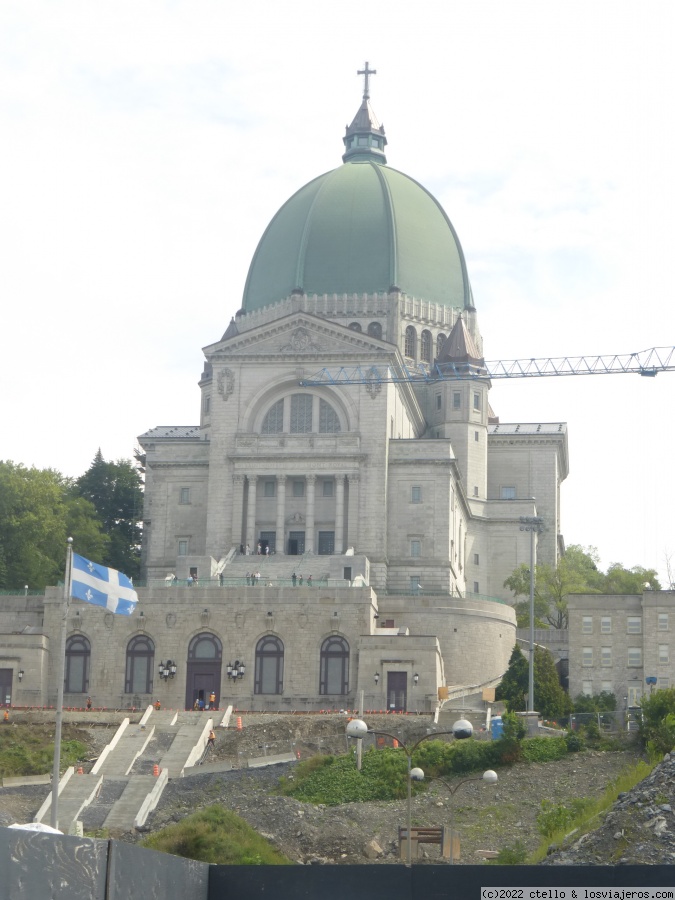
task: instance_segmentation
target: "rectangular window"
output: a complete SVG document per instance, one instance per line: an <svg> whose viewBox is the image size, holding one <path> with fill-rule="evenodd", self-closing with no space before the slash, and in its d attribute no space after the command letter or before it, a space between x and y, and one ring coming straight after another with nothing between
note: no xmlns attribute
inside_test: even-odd
<svg viewBox="0 0 675 900"><path fill-rule="evenodd" d="M474 486L474 497L478 497L479 494L479 490L478 486Z"/></svg>
<svg viewBox="0 0 675 900"><path fill-rule="evenodd" d="M180 498L179 503L182 505L190 504L190 487L182 487L180 490Z"/></svg>
<svg viewBox="0 0 675 900"><path fill-rule="evenodd" d="M627 633L632 634L642 634L642 617L633 617L629 616L627 619Z"/></svg>
<svg viewBox="0 0 675 900"><path fill-rule="evenodd" d="M604 693L613 693L613 685L611 681L601 681L601 691Z"/></svg>
<svg viewBox="0 0 675 900"><path fill-rule="evenodd" d="M659 664L669 664L669 644L662 644L658 646L658 660Z"/></svg>
<svg viewBox="0 0 675 900"><path fill-rule="evenodd" d="M264 497L269 498L275 497L276 493L276 482L273 480L264 480L263 493Z"/></svg>
<svg viewBox="0 0 675 900"><path fill-rule="evenodd" d="M612 667L612 647L601 647L601 666L606 667Z"/></svg>
<svg viewBox="0 0 675 900"><path fill-rule="evenodd" d="M410 543L410 557L420 557L421 553L421 540L412 540Z"/></svg>
<svg viewBox="0 0 675 900"><path fill-rule="evenodd" d="M600 630L602 634L610 634L612 630L611 625L611 617L604 616L606 617L601 617L601 625Z"/></svg>
<svg viewBox="0 0 675 900"><path fill-rule="evenodd" d="M593 692L592 683L591 681L582 681L582 694L586 696L592 696Z"/></svg>
<svg viewBox="0 0 675 900"><path fill-rule="evenodd" d="M442 398L441 394L437 394L436 397L436 408L437 410L441 410L442 406Z"/></svg>
<svg viewBox="0 0 675 900"><path fill-rule="evenodd" d="M411 503L422 503L422 490L421 486L411 486Z"/></svg>
<svg viewBox="0 0 675 900"><path fill-rule="evenodd" d="M481 400L479 392L474 392L473 397L473 406L474 410L480 410L481 406L480 400Z"/></svg>
<svg viewBox="0 0 675 900"><path fill-rule="evenodd" d="M422 587L421 580L421 575L410 576L410 588L412 593L417 594L421 591Z"/></svg>
<svg viewBox="0 0 675 900"><path fill-rule="evenodd" d="M658 613L658 631L668 631L669 629L668 617L668 613Z"/></svg>
<svg viewBox="0 0 675 900"><path fill-rule="evenodd" d="M479 442L479 433L480 432L476 431L474 433L474 440L475 442Z"/></svg>
<svg viewBox="0 0 675 900"><path fill-rule="evenodd" d="M512 500L516 499L516 490L515 486L502 486L500 490L500 499L505 500Z"/></svg>
<svg viewBox="0 0 675 900"><path fill-rule="evenodd" d="M325 497L332 497L334 494L334 484L333 480L324 480L322 483L322 495Z"/></svg>
<svg viewBox="0 0 675 900"><path fill-rule="evenodd" d="M627 665L630 667L642 667L642 652L641 648L637 647L628 648L628 660Z"/></svg>
<svg viewBox="0 0 675 900"><path fill-rule="evenodd" d="M479 555L478 553L474 553L474 565L479 565Z"/></svg>
<svg viewBox="0 0 675 900"><path fill-rule="evenodd" d="M480 589L479 582L474 580L473 591L476 594L480 593Z"/></svg>
<svg viewBox="0 0 675 900"><path fill-rule="evenodd" d="M593 647L582 647L582 666L587 667L593 666Z"/></svg>
<svg viewBox="0 0 675 900"><path fill-rule="evenodd" d="M203 402L203 411L205 415L209 415L210 413L210 408L211 400L210 396L205 396Z"/></svg>
<svg viewBox="0 0 675 900"><path fill-rule="evenodd" d="M665 690L670 688L670 676L658 676L658 690Z"/></svg>
<svg viewBox="0 0 675 900"><path fill-rule="evenodd" d="M183 539L178 541L178 556L188 556L188 540Z"/></svg>
<svg viewBox="0 0 675 900"><path fill-rule="evenodd" d="M304 481L296 480L292 482L292 493L293 497L298 498L304 497L305 491L305 485Z"/></svg>
<svg viewBox="0 0 675 900"><path fill-rule="evenodd" d="M593 621L592 617L588 616L584 616L582 619L582 634L593 634Z"/></svg>
<svg viewBox="0 0 675 900"><path fill-rule="evenodd" d="M461 409L461 392L453 392L453 409Z"/></svg>

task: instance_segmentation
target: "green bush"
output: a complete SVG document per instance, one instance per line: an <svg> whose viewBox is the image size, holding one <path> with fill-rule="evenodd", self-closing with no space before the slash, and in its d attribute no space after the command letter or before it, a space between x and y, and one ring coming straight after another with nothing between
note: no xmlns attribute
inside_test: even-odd
<svg viewBox="0 0 675 900"><path fill-rule="evenodd" d="M675 688L654 691L650 696L641 698L642 718L639 729L640 738L644 746L657 755L662 755L671 751L675 746Z"/></svg>
<svg viewBox="0 0 675 900"><path fill-rule="evenodd" d="M525 845L518 839L513 845L505 847L500 850L496 859L490 861L491 864L500 865L521 865L525 863L528 855Z"/></svg>
<svg viewBox="0 0 675 900"><path fill-rule="evenodd" d="M570 732L565 736L565 741L568 752L572 753L581 751L584 747L584 742L582 737L576 732Z"/></svg>
<svg viewBox="0 0 675 900"><path fill-rule="evenodd" d="M557 760L566 756L568 752L568 748L564 737L534 737L523 741L521 748L523 758L531 762L543 762Z"/></svg>
<svg viewBox="0 0 675 900"><path fill-rule="evenodd" d="M568 806L556 805L548 800L543 800L541 804L541 810L536 819L538 830L546 837L552 837L556 832L567 829L575 819L580 818L593 802L586 798L572 798Z"/></svg>
<svg viewBox="0 0 675 900"><path fill-rule="evenodd" d="M291 864L289 860L277 851L245 822L233 813L218 805L213 805L185 818L180 822L152 835L142 842L143 847L209 863L225 865L284 865Z"/></svg>

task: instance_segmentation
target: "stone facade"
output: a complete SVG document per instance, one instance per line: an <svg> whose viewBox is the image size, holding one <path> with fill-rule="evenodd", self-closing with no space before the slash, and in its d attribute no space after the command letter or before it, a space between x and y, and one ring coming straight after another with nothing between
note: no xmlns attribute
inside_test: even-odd
<svg viewBox="0 0 675 900"><path fill-rule="evenodd" d="M675 687L675 591L646 591L641 595L571 595L568 599L569 621L569 689L571 696L609 691L615 694L620 708L637 706L643 694L651 689L645 678L657 678L654 688Z"/></svg>

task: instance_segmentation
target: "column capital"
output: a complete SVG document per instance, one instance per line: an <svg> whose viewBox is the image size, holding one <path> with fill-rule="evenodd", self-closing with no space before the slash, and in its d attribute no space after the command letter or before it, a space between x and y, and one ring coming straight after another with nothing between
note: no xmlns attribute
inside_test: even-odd
<svg viewBox="0 0 675 900"><path fill-rule="evenodd" d="M316 482L317 476L316 474L310 474L306 475L306 480L308 484L313 484Z"/></svg>
<svg viewBox="0 0 675 900"><path fill-rule="evenodd" d="M245 476L241 474L233 474L232 477L233 482L235 485L239 485L243 484L244 478Z"/></svg>
<svg viewBox="0 0 675 900"><path fill-rule="evenodd" d="M347 475L348 480L350 484L359 482L360 478L360 474L358 473L351 473Z"/></svg>
<svg viewBox="0 0 675 900"><path fill-rule="evenodd" d="M278 474L276 477L277 484L281 485L285 485L286 481L288 477L286 474Z"/></svg>

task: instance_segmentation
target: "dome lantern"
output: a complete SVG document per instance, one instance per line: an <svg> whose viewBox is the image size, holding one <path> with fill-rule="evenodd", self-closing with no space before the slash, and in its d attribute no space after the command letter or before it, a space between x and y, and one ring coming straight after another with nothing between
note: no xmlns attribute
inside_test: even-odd
<svg viewBox="0 0 675 900"><path fill-rule="evenodd" d="M362 102L351 124L347 126L343 140L346 149L342 158L343 162L364 161L375 161L382 164L387 164L384 149L387 143L384 128L377 119L370 103L369 94L369 76L377 73L369 68L369 64L367 60L364 68L356 73L364 76L364 89Z"/></svg>

